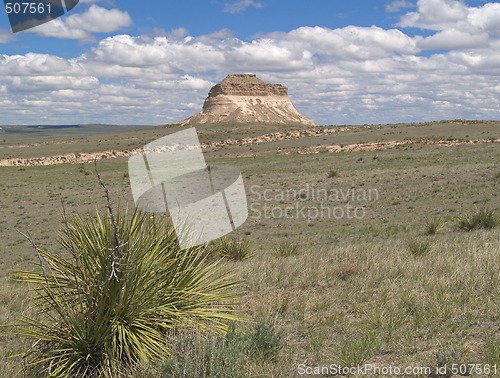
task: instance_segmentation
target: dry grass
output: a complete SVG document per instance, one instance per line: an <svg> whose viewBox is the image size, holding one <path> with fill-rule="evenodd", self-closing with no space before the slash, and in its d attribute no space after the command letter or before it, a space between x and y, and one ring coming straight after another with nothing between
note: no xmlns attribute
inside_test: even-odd
<svg viewBox="0 0 500 378"><path fill-rule="evenodd" d="M332 194L335 190L378 189L377 200L347 200L352 205L366 210L366 217L359 219L317 217L313 219L257 216L251 207L249 219L238 232L251 240L253 257L242 261L227 260L230 267L243 284L240 312L254 320L271 319L283 337L283 347L272 360L245 360L245 375L253 377L295 377L299 363L315 366L319 364L363 362L397 366L435 366L441 360L474 363L500 363L499 244L499 227L471 232L457 232L455 223L459 213L473 214L477 206L488 208L496 214L500 211L497 174L499 170L500 150L495 143L446 147L418 144L419 138L479 138L498 137L498 124L486 122L469 125L455 122L442 124L385 126L350 129L322 140L316 137L251 146L234 146L206 151L205 159L212 164L230 164L240 167L245 181L249 205L260 211L265 204L279 210L296 204L309 209L325 204L330 207L345 207L346 201L314 199L310 193L299 197L259 199L265 189L272 195L286 188L299 191L307 186ZM14 376L22 361L4 357L25 350L26 345L13 335L10 327L28 306L25 291L8 277L12 269L25 269L35 260L32 252L16 231L30 231L49 248L54 245L53 230L60 228L61 198L68 213L102 208L104 203L91 168L62 165L50 167L0 168L0 174L8 179L0 182L0 309L0 338L0 376ZM346 144L396 140L413 137L413 146L373 152L325 153L306 155L290 153L293 149L327 143ZM100 162L101 174L109 185L116 203L132 204L125 158ZM235 130L229 126L213 130L206 128L200 131L202 141L260 135L269 132L262 127ZM165 133L164 128L123 135L122 146L134 148ZM97 138L75 139L69 145L37 146L25 154L58 151L77 145L83 150L89 145L99 145ZM417 240L432 244L432 249L416 258L408 250L407 240ZM153 365L133 377L157 377L159 366ZM291 245L283 249L286 258L277 257L273 250L284 240ZM252 322L237 325L238 333L252 334ZM113 146L117 137L101 138L100 146L107 149ZM327 179L331 166L343 173L333 179ZM24 150L13 148L0 151L2 156ZM204 361L198 354L193 356L193 363ZM429 214L441 221L429 221ZM296 248L299 253L286 253Z"/></svg>
<svg viewBox="0 0 500 378"><path fill-rule="evenodd" d="M468 234L449 234L438 237L433 252L416 259L407 253L403 243L379 242L306 251L293 259L275 260L271 254L263 252L240 268L242 278L249 287L245 302L247 310L254 315L265 314L276 316L285 327L285 332L291 341L285 353L295 355L295 362L305 358L311 363L336 362L375 362L379 364L406 365L420 363L424 366L434 366L434 353L442 346L449 345L466 349L469 360L485 364L498 354L493 344L486 341L498 336L495 324L499 319L497 296L500 246L492 242L498 235L484 232L475 236ZM278 370L288 368L288 376L292 376L294 367L279 365L274 372L278 376L287 376ZM357 264L345 263L356 256Z"/></svg>

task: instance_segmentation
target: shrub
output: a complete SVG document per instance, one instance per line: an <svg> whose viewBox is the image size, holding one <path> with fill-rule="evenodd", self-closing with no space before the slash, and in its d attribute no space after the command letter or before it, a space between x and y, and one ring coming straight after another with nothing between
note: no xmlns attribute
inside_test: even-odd
<svg viewBox="0 0 500 378"><path fill-rule="evenodd" d="M254 358L266 361L275 362L277 359L280 352L283 347L283 338L281 332L277 330L274 322L268 321L260 321L255 323L254 328L248 336L248 353Z"/></svg>
<svg viewBox="0 0 500 378"><path fill-rule="evenodd" d="M265 321L257 321L250 332L246 333L237 332L234 326L230 327L225 336L214 334L204 338L199 330L191 330L172 335L172 345L171 354L160 369L163 378L244 378L248 376L246 366L253 360L260 362L276 362L283 345L282 334L276 330L273 322Z"/></svg>
<svg viewBox="0 0 500 378"><path fill-rule="evenodd" d="M291 242L287 240L282 242L273 249L273 253L277 256L282 257L286 257L293 256L299 254L299 252L298 245L296 244L291 243Z"/></svg>
<svg viewBox="0 0 500 378"><path fill-rule="evenodd" d="M491 229L495 228L498 224L498 220L493 210L490 210L483 207L474 213L460 216L457 221L458 229L465 231L470 231L478 229Z"/></svg>
<svg viewBox="0 0 500 378"><path fill-rule="evenodd" d="M162 377L167 378L243 378L247 377L245 370L245 364L247 360L246 349L246 340L243 335L236 332L234 326L230 328L225 336L215 334L211 334L204 338L199 330L193 330L172 335L172 345L171 354L160 369Z"/></svg>
<svg viewBox="0 0 500 378"><path fill-rule="evenodd" d="M436 363L436 367L447 370L440 376L448 377L452 377L452 366L456 366L458 370L462 369L466 369L462 373L465 375L470 375L467 371L469 366L466 364L462 364L460 359L461 353L457 349L452 347L439 349L435 354Z"/></svg>
<svg viewBox="0 0 500 378"><path fill-rule="evenodd" d="M407 242L407 249L410 254L416 257L419 257L427 254L430 250L432 246L431 242L427 240L417 239L412 239Z"/></svg>
<svg viewBox="0 0 500 378"><path fill-rule="evenodd" d="M222 237L211 243L208 247L208 251L209 255L218 258L223 258L235 261L242 261L247 259L253 256L252 249L249 241L247 238L227 237Z"/></svg>
<svg viewBox="0 0 500 378"><path fill-rule="evenodd" d="M199 248L180 250L173 227L166 219L139 212L118 213L115 218L110 206L107 214L97 213L93 216L74 216L70 219L64 219L65 225L58 241L62 248L61 252L48 252L34 245L39 260L40 270L32 272L19 272L15 275L19 280L33 285L35 309L38 317L23 317L17 332L34 340L33 346L25 355L28 371L38 377L116 377L134 367L168 353L169 346L165 343L165 334L174 327L187 322L203 325L218 332L225 332L225 320L235 320L236 316L231 313L237 294L232 290L236 283L218 262L209 262Z"/></svg>

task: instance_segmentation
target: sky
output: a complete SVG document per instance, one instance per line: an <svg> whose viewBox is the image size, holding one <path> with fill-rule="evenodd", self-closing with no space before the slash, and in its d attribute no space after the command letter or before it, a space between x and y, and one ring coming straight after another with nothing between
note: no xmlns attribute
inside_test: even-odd
<svg viewBox="0 0 500 378"><path fill-rule="evenodd" d="M299 112L320 125L341 125L430 121L448 119L477 119L500 120L500 2L465 0L186 0L180 1L80 0L79 4L64 16L23 32L12 33L6 13L0 9L0 124L74 124L97 123L155 125L177 122L199 111L210 88L230 73L254 73L267 82L288 86L291 100Z"/></svg>

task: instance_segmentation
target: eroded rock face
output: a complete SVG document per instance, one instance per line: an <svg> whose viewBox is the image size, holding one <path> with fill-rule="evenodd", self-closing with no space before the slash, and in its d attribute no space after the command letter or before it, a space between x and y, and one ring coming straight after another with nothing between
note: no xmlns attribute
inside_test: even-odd
<svg viewBox="0 0 500 378"><path fill-rule="evenodd" d="M180 122L180 124L202 124L231 122L232 123L293 123L314 126L314 122L300 115L294 107L288 96L288 89L281 84L269 84L258 78L253 74L230 74L220 83L212 87L204 103L203 108L200 112L189 118Z"/></svg>

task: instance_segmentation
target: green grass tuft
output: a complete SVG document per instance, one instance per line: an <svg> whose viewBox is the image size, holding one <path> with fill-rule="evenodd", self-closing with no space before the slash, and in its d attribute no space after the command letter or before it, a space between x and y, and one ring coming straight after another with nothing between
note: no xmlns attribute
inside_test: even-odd
<svg viewBox="0 0 500 378"><path fill-rule="evenodd" d="M218 258L223 258L234 261L243 261L253 256L253 251L250 242L248 238L228 237L223 237L218 239L211 243L208 247L209 255Z"/></svg>
<svg viewBox="0 0 500 378"><path fill-rule="evenodd" d="M297 244L291 243L291 242L287 240L282 242L273 249L273 253L277 256L282 257L288 257L298 255L300 252Z"/></svg>
<svg viewBox="0 0 500 378"><path fill-rule="evenodd" d="M336 169L330 169L327 175L328 178L333 178L338 176L339 174L338 170Z"/></svg>
<svg viewBox="0 0 500 378"><path fill-rule="evenodd" d="M443 228L445 223L442 218L438 217L431 217L426 220L424 234L427 235L435 235L439 233L442 229Z"/></svg>
<svg viewBox="0 0 500 378"><path fill-rule="evenodd" d="M432 243L428 240L418 239L412 239L407 242L407 249L410 254L415 257L420 257L425 255L428 254L432 247Z"/></svg>
<svg viewBox="0 0 500 378"><path fill-rule="evenodd" d="M484 358L484 363L489 365L492 366L496 364L498 365L500 362L500 339L496 338L488 338L485 343Z"/></svg>
<svg viewBox="0 0 500 378"><path fill-rule="evenodd" d="M373 352L376 346L377 339L374 333L365 333L362 337L345 340L340 349L338 353L337 357L341 364L345 366L355 366L362 365L366 362Z"/></svg>
<svg viewBox="0 0 500 378"><path fill-rule="evenodd" d="M494 211L483 207L475 212L474 213L460 216L457 221L457 225L460 230L466 231L470 231L480 229L491 229L495 228L498 224L498 219Z"/></svg>

